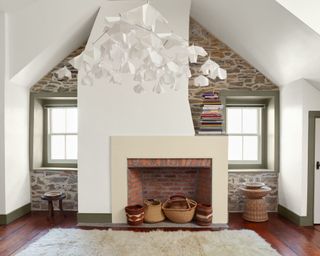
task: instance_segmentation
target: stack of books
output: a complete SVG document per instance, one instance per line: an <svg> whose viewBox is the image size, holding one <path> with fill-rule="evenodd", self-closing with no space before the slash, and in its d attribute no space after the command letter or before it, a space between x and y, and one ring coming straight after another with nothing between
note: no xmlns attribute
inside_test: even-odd
<svg viewBox="0 0 320 256"><path fill-rule="evenodd" d="M223 132L223 104L222 106L219 96L220 95L216 92L207 92L202 95L203 101L203 106L200 121L198 134L222 134Z"/></svg>

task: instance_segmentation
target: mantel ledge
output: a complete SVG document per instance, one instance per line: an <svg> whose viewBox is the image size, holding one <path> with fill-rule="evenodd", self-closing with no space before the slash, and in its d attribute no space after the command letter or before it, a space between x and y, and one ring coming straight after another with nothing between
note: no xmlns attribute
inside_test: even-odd
<svg viewBox="0 0 320 256"><path fill-rule="evenodd" d="M78 171L78 168L62 167L40 167L36 168L33 168L33 171Z"/></svg>
<svg viewBox="0 0 320 256"><path fill-rule="evenodd" d="M276 170L268 169L229 169L228 172L231 173L277 173L277 171Z"/></svg>

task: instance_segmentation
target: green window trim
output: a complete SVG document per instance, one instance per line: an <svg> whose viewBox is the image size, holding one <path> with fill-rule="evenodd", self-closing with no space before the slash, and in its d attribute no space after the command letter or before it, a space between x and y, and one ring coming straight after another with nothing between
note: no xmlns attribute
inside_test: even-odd
<svg viewBox="0 0 320 256"><path fill-rule="evenodd" d="M30 92L30 111L29 134L29 147L30 171L39 168L77 168L77 163L48 163L47 158L47 147L46 128L45 119L47 121L45 107L58 107L77 106L77 93L46 93L42 92L38 93Z"/></svg>
<svg viewBox="0 0 320 256"><path fill-rule="evenodd" d="M226 106L239 106L243 105L252 106L264 106L262 116L263 120L262 133L263 135L262 140L262 164L229 164L228 166L229 170L236 169L271 169L277 172L279 171L279 154L280 150L279 141L280 126L279 128L280 118L280 102L279 91L254 91L232 90L228 91L224 90L220 92L220 96L225 105ZM274 136L273 144L272 152L268 152L268 147L269 143L268 138L268 129L269 123L268 116L268 110L271 104L274 112L274 119L270 124L273 128ZM226 118L226 108L224 110L224 115ZM269 162L269 158L271 158L272 166Z"/></svg>
<svg viewBox="0 0 320 256"><path fill-rule="evenodd" d="M232 103L234 104L226 104L226 110L229 108L259 108L260 110L258 122L259 123L257 126L259 131L255 134L237 133L227 134L231 136L258 136L258 161L249 161L243 160L233 161L229 161L229 168L234 169L242 169L246 167L249 167L244 169L266 169L267 163L267 159L264 154L267 154L266 144L267 136L267 117L266 104L262 101L261 104L252 104L250 103L246 104L242 103L238 104ZM228 128L228 124L226 121L226 133ZM227 111L226 112L226 120L227 118Z"/></svg>
<svg viewBox="0 0 320 256"><path fill-rule="evenodd" d="M260 121L260 128L261 130L259 134L259 156L258 163L252 163L244 161L241 163L233 163L230 160L228 167L230 169L267 169L267 124L268 120L267 115L267 103L263 100L248 100L244 101L240 100L234 100L230 101L226 100L226 108L235 107L243 108L248 107L253 107L257 108L257 107L261 108ZM226 132L227 130L227 123L226 121ZM227 113L226 118L227 120Z"/></svg>

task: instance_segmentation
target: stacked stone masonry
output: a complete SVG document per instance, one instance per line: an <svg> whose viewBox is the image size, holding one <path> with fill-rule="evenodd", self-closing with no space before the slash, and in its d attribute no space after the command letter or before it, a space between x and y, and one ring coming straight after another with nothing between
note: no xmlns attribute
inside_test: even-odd
<svg viewBox="0 0 320 256"><path fill-rule="evenodd" d="M66 194L66 198L63 201L63 206L65 210L70 211L77 211L78 207L78 185L77 170L32 170L31 173L31 182L32 204L32 210L47 210L48 206L47 201L41 200L41 195L48 191L62 191ZM58 209L58 205L55 205L55 209Z"/></svg>
<svg viewBox="0 0 320 256"><path fill-rule="evenodd" d="M193 44L201 46L206 50L209 56L223 68L227 71L227 80L221 80L217 79L213 81L211 80L208 87L198 87L194 86L194 78L201 74L199 71L202 64L206 61L208 57L198 57L198 63L189 65L193 76L190 80L189 85L189 100L195 129L198 130L199 124L200 114L202 110L202 106L200 104L202 101L201 95L205 92L211 91L232 90L259 91L268 91L279 90L279 88L266 78L263 74L253 67L230 48L207 31L198 23L195 20L191 19L190 24L190 44Z"/></svg>
<svg viewBox="0 0 320 256"><path fill-rule="evenodd" d="M36 93L76 93L77 91L77 77L78 71L68 62L72 59L80 54L81 54L84 49L85 46L83 45L73 52L55 67L44 77L39 81L31 88L31 92ZM68 80L69 79L57 80L54 76L54 72L61 68L63 68L65 66L70 70L72 74L72 78Z"/></svg>
<svg viewBox="0 0 320 256"><path fill-rule="evenodd" d="M207 91L234 90L248 90L253 91L258 90L263 91L278 90L278 88L261 73L226 45L220 41L203 28L199 23L191 19L190 24L190 42L204 47L209 54L221 67L226 69L228 73L228 78L224 81L215 80L210 82L210 86L202 88L193 86L193 80L199 72L199 68L206 58L200 58L198 63L190 66L193 76L189 84L189 98L195 129L198 129L198 122L201 109L200 105L202 93ZM62 171L40 170L34 170L31 172L32 188L32 210L43 210L48 208L45 202L41 202L40 196L44 191L62 189L67 193L67 197L65 201L65 209L77 211L77 172L66 170ZM31 92L37 93L44 92L48 93L67 92L77 92L77 71L68 63L72 58L78 55L84 50L84 45L73 52L42 79L32 87ZM246 180L259 180L264 181L274 190L266 199L269 205L269 211L276 211L277 203L277 173L259 173L253 174L229 173L229 211L243 211L243 199L238 190L241 183ZM53 76L53 72L64 66L66 66L72 71L72 79L68 80L57 81Z"/></svg>

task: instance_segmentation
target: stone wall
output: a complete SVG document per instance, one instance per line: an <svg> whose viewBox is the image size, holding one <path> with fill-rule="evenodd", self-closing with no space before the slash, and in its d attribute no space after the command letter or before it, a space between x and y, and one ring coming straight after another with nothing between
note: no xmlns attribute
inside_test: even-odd
<svg viewBox="0 0 320 256"><path fill-rule="evenodd" d="M32 170L31 173L31 188L32 198L31 202L32 210L48 210L48 205L46 201L41 200L41 195L48 191L62 191L66 193L66 197L63 201L63 206L64 210L73 211L77 211L78 207L78 190L77 186L78 182L77 171L75 170ZM57 205L54 206L58 209Z"/></svg>
<svg viewBox="0 0 320 256"><path fill-rule="evenodd" d="M204 47L209 54L221 67L226 69L228 73L228 78L224 81L211 81L209 86L200 88L193 85L193 79L190 80L189 89L189 99L195 128L197 129L201 106L197 103L201 102L201 97L202 93L208 91L231 90L265 90L267 91L279 89L261 73L231 49L208 32L195 21L191 19L190 28L190 43ZM39 196L45 191L53 189L65 189L67 194L66 209L77 211L77 173L74 171L60 171L39 170L31 172L32 186L32 210L48 209L43 202L39 201ZM67 57L42 79L32 87L31 91L36 93L39 92L77 92L77 71L68 62L83 51L84 46L82 46ZM229 173L229 211L243 211L243 198L240 194L238 188L242 182L249 180L261 181L272 187L273 191L271 195L267 197L270 211L276 211L277 203L277 173L256 173L252 174L244 173ZM72 72L72 79L60 81L53 79L53 72L66 65ZM191 65L191 69L194 76L198 74L199 69L202 64L207 58L200 58L198 63Z"/></svg>
<svg viewBox="0 0 320 256"><path fill-rule="evenodd" d="M207 31L198 23L195 20L191 19L190 24L190 44L193 44L201 46L206 50L209 56L223 68L227 70L227 80L221 80L217 79L213 81L211 80L208 87L198 87L194 86L193 78L200 74L200 66L206 61L208 57L198 57L198 63L190 65L193 76L189 84L189 98L193 119L195 129L198 130L198 122L202 108L200 104L202 100L201 96L204 92L211 91L231 90L262 91L279 90L279 88L266 78L263 74L253 67L225 44L217 39Z"/></svg>
<svg viewBox="0 0 320 256"><path fill-rule="evenodd" d="M275 212L277 211L278 201L278 173L274 172L254 173L247 173L231 172L229 173L228 204L229 212L242 212L244 208L244 197L241 193L239 189L243 182L262 182L269 186L272 190L269 195L266 196L265 199L268 205L268 211Z"/></svg>
<svg viewBox="0 0 320 256"><path fill-rule="evenodd" d="M47 210L48 206L46 201L41 200L41 195L48 191L55 190L61 190L66 193L66 199L63 200L63 206L65 210L72 211L78 211L78 176L76 170L67 170L69 169L62 170L58 170L46 169L31 170L31 207L33 211L43 210ZM72 67L69 62L72 58L80 54L84 48L83 46L73 52L66 58L62 61L51 71L31 88L31 92L36 93L52 93L52 96L55 96L55 93L72 93L77 92L77 70ZM53 72L63 67L67 66L72 73L72 79L59 81L53 78ZM56 209L57 205L55 205Z"/></svg>
<svg viewBox="0 0 320 256"><path fill-rule="evenodd" d="M62 61L52 70L44 77L39 81L31 88L31 92L36 93L44 92L48 93L60 93L77 92L77 76L78 72L69 62L71 59L78 55L83 51L85 46L83 45L72 53ZM66 79L62 80L58 80L53 77L53 73L64 66L68 66L66 67L71 71L72 75L72 79L68 80Z"/></svg>

